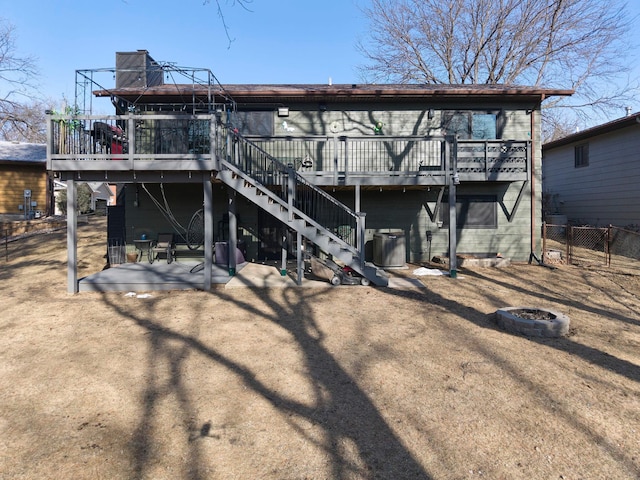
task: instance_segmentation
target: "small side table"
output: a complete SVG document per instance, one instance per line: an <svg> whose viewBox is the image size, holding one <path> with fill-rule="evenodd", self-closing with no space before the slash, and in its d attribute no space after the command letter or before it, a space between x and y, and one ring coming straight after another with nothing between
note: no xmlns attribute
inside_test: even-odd
<svg viewBox="0 0 640 480"><path fill-rule="evenodd" d="M148 261L151 262L152 250L153 240L147 239L141 240L143 239L134 240L135 247L138 252L138 261L141 261L144 254L146 253Z"/></svg>

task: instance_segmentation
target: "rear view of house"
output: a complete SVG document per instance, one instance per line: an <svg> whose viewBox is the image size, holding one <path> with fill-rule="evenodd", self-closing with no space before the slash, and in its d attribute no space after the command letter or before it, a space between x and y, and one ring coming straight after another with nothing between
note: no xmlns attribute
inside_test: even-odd
<svg viewBox="0 0 640 480"><path fill-rule="evenodd" d="M572 91L492 85L432 85L318 84L292 85L220 84L211 72L158 63L143 51L116 53L116 68L77 72L78 90L112 102L115 115L91 115L92 100L79 101L77 116L49 116L48 166L71 186L80 181L105 181L121 185L120 241L130 244L142 236L156 238L158 234L172 232L177 243L189 243L188 225L196 212L202 212L202 254L205 266L204 289L210 288L214 246L221 241L232 247L242 245L243 256L251 262L280 256L283 250L300 263L302 244L310 244L315 253L328 256L350 267L376 285L386 285L384 269L406 262L424 262L437 254L450 259L450 268L455 275L456 253L494 257L498 252L517 260L526 260L538 247L540 235L536 219L540 217L540 111L542 100L553 95L570 95ZM228 248L229 275L234 275L235 248ZM76 291L74 275L70 273L70 291ZM108 79L94 84L100 73L106 73ZM115 79L114 87L105 87L109 79Z"/></svg>

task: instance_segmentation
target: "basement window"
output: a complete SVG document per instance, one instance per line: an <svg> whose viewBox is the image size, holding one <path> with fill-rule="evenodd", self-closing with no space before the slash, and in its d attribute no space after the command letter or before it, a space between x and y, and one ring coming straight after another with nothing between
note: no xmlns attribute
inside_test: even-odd
<svg viewBox="0 0 640 480"><path fill-rule="evenodd" d="M497 197L494 195L458 195L456 199L456 214L457 229L497 229ZM449 206L448 199L443 199L442 205L440 211L440 215L443 226L449 226Z"/></svg>
<svg viewBox="0 0 640 480"><path fill-rule="evenodd" d="M587 142L583 144L577 145L574 148L574 167L577 168L581 167L585 167L589 165L589 147Z"/></svg>

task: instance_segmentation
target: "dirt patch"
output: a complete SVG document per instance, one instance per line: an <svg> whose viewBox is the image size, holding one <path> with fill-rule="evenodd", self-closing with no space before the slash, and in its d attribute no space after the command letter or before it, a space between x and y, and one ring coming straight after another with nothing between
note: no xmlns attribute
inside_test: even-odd
<svg viewBox="0 0 640 480"><path fill-rule="evenodd" d="M0 478L148 479L475 479L640 478L640 278L611 271L561 266L555 270L529 265L459 270L457 279L441 276L418 277L425 287L402 290L371 287L236 289L215 288L212 292L190 291L151 292L148 298L126 297L121 292L66 294L66 239L64 231L38 235L11 242L0 258L1 314L0 319ZM532 305L563 312L571 318L571 335L561 338L533 338L507 333L496 326L491 317L498 307ZM79 276L99 271L105 265L105 226L93 221L79 227ZM412 277L412 268L391 273Z"/></svg>

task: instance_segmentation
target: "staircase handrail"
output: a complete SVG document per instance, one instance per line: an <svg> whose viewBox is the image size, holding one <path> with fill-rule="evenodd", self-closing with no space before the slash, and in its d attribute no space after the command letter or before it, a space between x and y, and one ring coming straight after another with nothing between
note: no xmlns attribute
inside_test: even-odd
<svg viewBox="0 0 640 480"><path fill-rule="evenodd" d="M254 184L260 191L264 195L270 198L273 202L285 207L287 206L287 202L283 200L280 196L274 193L264 185L258 182ZM244 180L250 180L255 182L255 179L241 170L235 165L227 160L221 160L221 165L223 168L232 172L236 175ZM325 229L325 227L312 218L308 216L303 212L296 209L296 217L302 220L307 224L317 229ZM330 237L332 241L345 245L354 254L359 254L355 246L351 245L339 236L329 230L327 230L324 234Z"/></svg>
<svg viewBox="0 0 640 480"><path fill-rule="evenodd" d="M361 216L346 205L302 177L291 165L287 165L271 155L254 143L247 139L232 127L222 126L222 134L226 133L226 142L220 142L226 149L222 157L254 181L265 186L278 187L273 194L312 221L315 226L322 227L331 232L344 242L357 249L357 241L358 221Z"/></svg>

